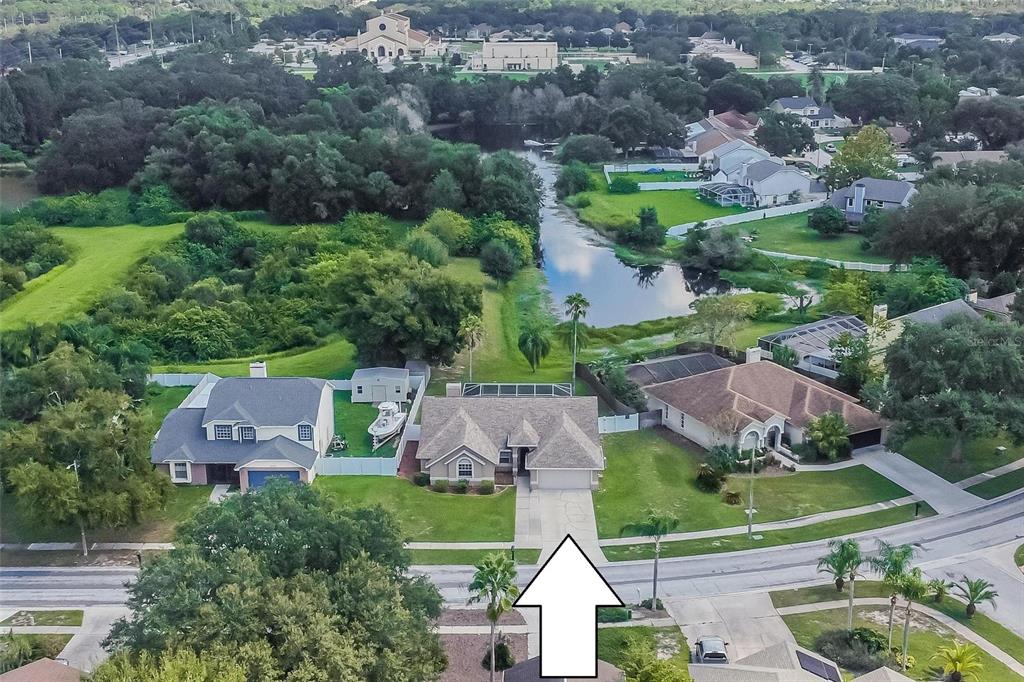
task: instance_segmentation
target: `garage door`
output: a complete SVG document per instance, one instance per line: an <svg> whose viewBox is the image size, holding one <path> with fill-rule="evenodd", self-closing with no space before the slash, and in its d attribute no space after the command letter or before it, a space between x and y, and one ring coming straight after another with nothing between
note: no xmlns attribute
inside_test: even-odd
<svg viewBox="0 0 1024 682"><path fill-rule="evenodd" d="M269 479L276 478L282 478L297 483L300 479L300 475L298 471L279 470L251 470L247 472L248 478L248 488L258 488L263 486Z"/></svg>
<svg viewBox="0 0 1024 682"><path fill-rule="evenodd" d="M850 435L850 446L855 449L872 446L881 444L882 429L874 429Z"/></svg>
<svg viewBox="0 0 1024 682"><path fill-rule="evenodd" d="M538 487L545 489L590 489L591 472L588 470L540 470L538 473Z"/></svg>
<svg viewBox="0 0 1024 682"><path fill-rule="evenodd" d="M381 402L387 400L386 386L378 385L372 387L371 393L372 401L375 402Z"/></svg>

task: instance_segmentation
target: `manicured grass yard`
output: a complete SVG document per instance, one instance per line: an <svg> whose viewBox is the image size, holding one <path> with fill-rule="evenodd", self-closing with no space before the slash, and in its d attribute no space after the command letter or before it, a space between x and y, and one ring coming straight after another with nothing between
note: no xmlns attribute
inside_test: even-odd
<svg viewBox="0 0 1024 682"><path fill-rule="evenodd" d="M151 510L147 519L138 525L125 528L100 528L86 531L87 542L166 542L172 539L174 528L181 522L187 519L200 507L207 503L213 486L201 485L183 485L174 487L164 508ZM44 525L36 523L27 518L13 497L0 497L0 541L7 543L56 542L80 542L79 532L77 526Z"/></svg>
<svg viewBox="0 0 1024 682"><path fill-rule="evenodd" d="M334 338L323 345L312 349L292 350L241 358L217 360L203 363L173 364L153 367L153 373L192 373L211 372L221 376L248 376L250 362L257 360L267 361L269 376L305 376L323 378L348 378L357 366L355 358L356 348L346 339Z"/></svg>
<svg viewBox="0 0 1024 682"><path fill-rule="evenodd" d="M588 197L591 203L588 207L578 209L578 214L583 221L599 229L616 229L637 223L637 215L640 208L651 206L657 210L659 222L666 227L689 222L704 220L744 212L740 207L725 208L700 200L694 190L660 190L639 192L627 194L612 194L608 192L602 176L597 190L581 193L577 197Z"/></svg>
<svg viewBox="0 0 1024 682"><path fill-rule="evenodd" d="M335 434L342 435L348 442L348 449L338 454L340 455L357 457L361 456L390 457L394 455L398 437L394 438L386 444L380 447L376 452L372 451L372 438L366 428L375 420L378 414L377 408L371 403L351 403L351 391L334 391Z"/></svg>
<svg viewBox="0 0 1024 682"><path fill-rule="evenodd" d="M802 213L753 221L736 226L738 230L749 232L757 231L757 237L751 246L765 250L839 260L875 263L886 263L892 260L862 250L860 246L862 238L852 233L845 233L833 238L824 238L817 232L807 227L807 213Z"/></svg>
<svg viewBox="0 0 1024 682"><path fill-rule="evenodd" d="M646 182L682 182L694 180L696 179L689 174L682 171L672 171L669 170L658 173L634 172L620 172L610 173L612 179L623 178L639 183Z"/></svg>
<svg viewBox="0 0 1024 682"><path fill-rule="evenodd" d="M917 613L911 622L909 653L916 658L916 665L904 674L915 680L932 680L943 679L941 672L930 659L940 647L948 646L955 638L955 633L929 617ZM790 629L799 645L813 649L813 642L822 632L846 628L847 612L844 608L810 613L783 616L784 621ZM869 627L885 636L888 609L882 607L859 607L855 609L854 627ZM984 668L981 679L987 682L1017 682L1021 678L983 650L980 655ZM894 638L898 643L902 643L902 617ZM902 606L898 612L902 614Z"/></svg>
<svg viewBox="0 0 1024 682"><path fill-rule="evenodd" d="M316 478L313 485L329 495L340 504L358 506L379 504L395 513L407 538L411 541L464 542L481 541L511 541L514 535L515 490L511 488L490 496L435 493L429 489L417 487L405 479L373 476L321 476Z"/></svg>
<svg viewBox="0 0 1024 682"><path fill-rule="evenodd" d="M929 600L924 603L926 607L939 611L972 630L1019 661L1024 662L1024 639L998 622L979 612L972 618L967 618L965 612L965 603L954 597L948 597L939 603ZM774 592L770 595L775 608L805 604L818 603L847 599L847 591L837 592L832 584L819 586ZM854 596L858 598L881 597L889 597L889 591L881 582L857 580Z"/></svg>
<svg viewBox="0 0 1024 682"><path fill-rule="evenodd" d="M143 409L146 416L150 434L155 435L169 411L178 407L182 401L194 388L189 386L175 387L163 387L156 384L150 384L147 388L147 392L143 402Z"/></svg>
<svg viewBox="0 0 1024 682"><path fill-rule="evenodd" d="M3 303L0 320L5 328L19 327L29 321L37 323L56 322L88 309L107 289L121 281L132 271L140 260L183 232L183 224L148 227L135 225L83 228L50 228L72 249L72 260L27 283L23 291Z"/></svg>
<svg viewBox="0 0 1024 682"><path fill-rule="evenodd" d="M973 439L966 444L962 463L950 462L951 439L937 436L921 436L910 439L901 450L901 454L949 481L956 482L1015 461L1024 457L1024 445L1014 445L1012 439L1005 434L994 437ZM999 455L996 451L997 446L1007 447L1005 455Z"/></svg>
<svg viewBox="0 0 1024 682"><path fill-rule="evenodd" d="M19 611L0 622L0 626L81 626L83 618L83 610L41 610L39 611Z"/></svg>
<svg viewBox="0 0 1024 682"><path fill-rule="evenodd" d="M1014 491L1024 489L1024 469L1018 469L1018 470L996 477L970 487L965 490L984 499L993 499Z"/></svg>
<svg viewBox="0 0 1024 682"><path fill-rule="evenodd" d="M627 644L630 640L638 639L648 645L650 649L667 652L673 649L675 653L670 656L671 660L676 663L685 671L689 661L690 651L686 638L678 628L670 627L630 626L632 627L609 627L599 628L597 632L597 654L600 659L621 667L624 662L624 655Z"/></svg>
<svg viewBox="0 0 1024 682"><path fill-rule="evenodd" d="M640 520L646 507L671 510L680 517L680 532L744 525L746 521L743 505L726 505L719 495L701 492L694 481L701 455L684 449L660 436L660 429L607 435L603 440L607 463L600 490L593 494L600 537L619 537L623 525ZM809 472L785 475L759 476L755 483L756 522L794 518L825 511L855 507L898 498L908 494L905 490L864 466L856 466L835 471ZM746 493L747 478L733 474L725 488Z"/></svg>
<svg viewBox="0 0 1024 682"><path fill-rule="evenodd" d="M490 554L499 553L511 556L511 552L507 550L426 550L414 549L410 551L413 565L474 565ZM516 549L515 554L516 563L520 565L532 565L537 563L540 555L540 550L534 549Z"/></svg>

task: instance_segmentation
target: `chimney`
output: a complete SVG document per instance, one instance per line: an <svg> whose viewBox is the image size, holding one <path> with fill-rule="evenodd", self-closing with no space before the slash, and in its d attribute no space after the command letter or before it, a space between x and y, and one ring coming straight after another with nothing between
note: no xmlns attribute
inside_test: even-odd
<svg viewBox="0 0 1024 682"><path fill-rule="evenodd" d="M745 354L745 362L748 363L759 362L762 358L762 352L760 347L755 346L746 349Z"/></svg>
<svg viewBox="0 0 1024 682"><path fill-rule="evenodd" d="M865 213L865 199L866 189L865 185L861 183L858 183L853 186L853 201L852 212L861 214Z"/></svg>
<svg viewBox="0 0 1024 682"><path fill-rule="evenodd" d="M874 306L872 310L872 322L878 322L887 320L887 304L880 304Z"/></svg>
<svg viewBox="0 0 1024 682"><path fill-rule="evenodd" d="M714 117L715 115L715 110L713 109L709 109L708 111L707 118L710 119Z"/></svg>
<svg viewBox="0 0 1024 682"><path fill-rule="evenodd" d="M969 291L967 298L967 302L975 305L978 301L978 292L975 288Z"/></svg>
<svg viewBox="0 0 1024 682"><path fill-rule="evenodd" d="M250 362L249 369L249 374L250 378L267 378L267 366L265 362L261 361Z"/></svg>

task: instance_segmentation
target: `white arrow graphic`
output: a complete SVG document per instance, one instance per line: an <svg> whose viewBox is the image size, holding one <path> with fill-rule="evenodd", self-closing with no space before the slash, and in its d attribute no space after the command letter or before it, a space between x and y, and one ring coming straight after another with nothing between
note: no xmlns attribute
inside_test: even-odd
<svg viewBox="0 0 1024 682"><path fill-rule="evenodd" d="M564 678L597 678L597 606L623 606L622 602L581 549L571 535L566 535L560 545L521 594L514 605L540 607L540 655L541 677Z"/></svg>

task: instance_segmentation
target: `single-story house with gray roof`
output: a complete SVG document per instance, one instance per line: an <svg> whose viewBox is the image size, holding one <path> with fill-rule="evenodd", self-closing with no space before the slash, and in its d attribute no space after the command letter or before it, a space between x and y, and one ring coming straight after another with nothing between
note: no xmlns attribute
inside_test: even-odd
<svg viewBox="0 0 1024 682"><path fill-rule="evenodd" d="M318 458L326 452L334 436L333 386L327 380L296 377L256 377L210 378L196 387L180 407L168 413L153 441L150 459L157 467L167 472L173 482L181 484L237 484L242 491L262 486L269 478L279 477L308 483L315 477L314 467Z"/></svg>
<svg viewBox="0 0 1024 682"><path fill-rule="evenodd" d="M830 204L843 212L847 222L855 224L861 223L870 208L878 208L882 210L891 210L907 206L916 192L914 186L908 181L871 178L864 177L858 180L850 186L836 190L830 199Z"/></svg>
<svg viewBox="0 0 1024 682"><path fill-rule="evenodd" d="M420 470L429 474L432 480L481 482L494 479L497 472L513 476L528 475L531 488L576 489L595 489L606 463L598 432L598 401L596 397L427 397L422 401L420 438L416 458L420 463Z"/></svg>

